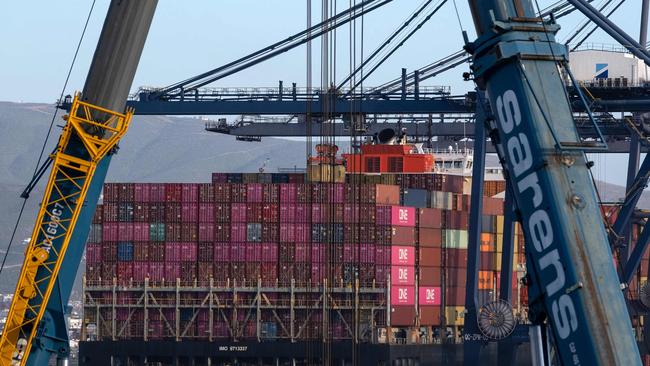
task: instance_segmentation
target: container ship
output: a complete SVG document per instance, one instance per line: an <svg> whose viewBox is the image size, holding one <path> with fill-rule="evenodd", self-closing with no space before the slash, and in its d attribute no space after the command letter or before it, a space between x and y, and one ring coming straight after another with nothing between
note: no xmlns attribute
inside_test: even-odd
<svg viewBox="0 0 650 366"><path fill-rule="evenodd" d="M104 187L102 204L97 208L87 244L83 297L84 314L79 356L81 365L292 365L323 364L404 365L461 364L464 314L472 151L442 151L434 154L417 145L391 143L361 145L360 152L338 156L336 146L317 145L317 154L308 161L306 173L213 173L210 182L197 184L177 183L107 183ZM487 173L484 188L479 280L479 305L496 299L499 291L504 213L502 193L506 185L497 167ZM525 275L524 240L517 226L512 267L514 312L519 322L526 322L527 292L520 279ZM521 366L531 362L525 352L521 352ZM496 355L496 349L486 352L486 359Z"/></svg>

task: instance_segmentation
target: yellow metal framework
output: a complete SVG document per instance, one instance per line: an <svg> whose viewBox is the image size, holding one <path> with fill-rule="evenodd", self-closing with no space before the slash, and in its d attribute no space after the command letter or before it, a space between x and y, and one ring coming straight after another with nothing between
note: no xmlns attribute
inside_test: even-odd
<svg viewBox="0 0 650 366"><path fill-rule="evenodd" d="M122 114L81 101L80 96L76 94L65 125L56 150L51 157L53 161L52 168L31 238L26 251L25 258L11 306L0 341L0 365L24 365L28 357L32 343L44 314L59 271L97 165L115 146L128 129L133 113L130 109Z"/></svg>

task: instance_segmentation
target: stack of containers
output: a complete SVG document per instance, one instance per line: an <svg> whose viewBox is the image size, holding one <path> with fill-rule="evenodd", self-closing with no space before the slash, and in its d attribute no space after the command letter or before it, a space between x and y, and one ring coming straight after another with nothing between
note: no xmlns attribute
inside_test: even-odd
<svg viewBox="0 0 650 366"><path fill-rule="evenodd" d="M416 255L415 236L416 212L413 207L395 206L391 206L391 253L390 300L391 310L390 317L392 326L409 326L414 324L416 315L415 259Z"/></svg>
<svg viewBox="0 0 650 366"><path fill-rule="evenodd" d="M420 321L420 325L427 326L436 326L441 324L441 305L442 269L442 210L438 209L424 208L418 208L418 277L419 281L418 298Z"/></svg>

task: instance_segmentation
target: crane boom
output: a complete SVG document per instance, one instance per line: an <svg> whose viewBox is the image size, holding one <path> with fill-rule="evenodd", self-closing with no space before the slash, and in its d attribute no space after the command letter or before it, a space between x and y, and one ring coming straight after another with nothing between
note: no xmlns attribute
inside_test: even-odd
<svg viewBox="0 0 650 366"><path fill-rule="evenodd" d="M537 16L531 0L469 0L478 39L466 47L473 56L472 70L479 88L485 89L489 103L495 117L488 127L496 132L493 140L502 158L509 183L523 220L522 225L525 236L529 291L530 319L536 324L548 324L557 354L562 365L641 365L640 358L623 295L618 281L584 151L592 146L581 141L575 126L560 69L568 64L566 49L555 41L554 35L560 27L552 21L547 22Z"/></svg>
<svg viewBox="0 0 650 366"><path fill-rule="evenodd" d="M74 282L74 278L82 256L92 216L110 160L110 154L129 126L133 111L121 112L124 108L157 4L157 0L112 0L100 36L82 94L76 96L54 154L52 168L25 258L8 317L0 341L0 365L40 365L48 363L53 354L64 360L69 350L67 334L63 317Z"/></svg>

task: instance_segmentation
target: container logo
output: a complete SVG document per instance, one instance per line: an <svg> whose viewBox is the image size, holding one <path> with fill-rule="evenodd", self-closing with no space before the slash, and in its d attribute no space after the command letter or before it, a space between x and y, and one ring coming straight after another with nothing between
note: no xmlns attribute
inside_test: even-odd
<svg viewBox="0 0 650 366"><path fill-rule="evenodd" d="M415 271L413 266L392 266L391 271L391 280L393 284L398 285L415 285Z"/></svg>
<svg viewBox="0 0 650 366"><path fill-rule="evenodd" d="M414 292L414 286L391 286L391 305L415 305Z"/></svg>
<svg viewBox="0 0 650 366"><path fill-rule="evenodd" d="M392 225L399 226L415 226L415 208L411 207L392 206Z"/></svg>
<svg viewBox="0 0 650 366"><path fill-rule="evenodd" d="M393 265L402 265L413 266L415 263L415 252L414 247L406 246L392 246L391 249L391 261Z"/></svg>
<svg viewBox="0 0 650 366"><path fill-rule="evenodd" d="M606 63L596 63L595 66L595 74L594 79L607 79L608 77L608 64Z"/></svg>
<svg viewBox="0 0 650 366"><path fill-rule="evenodd" d="M419 287L419 305L426 305L437 306L441 305L441 287Z"/></svg>

